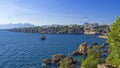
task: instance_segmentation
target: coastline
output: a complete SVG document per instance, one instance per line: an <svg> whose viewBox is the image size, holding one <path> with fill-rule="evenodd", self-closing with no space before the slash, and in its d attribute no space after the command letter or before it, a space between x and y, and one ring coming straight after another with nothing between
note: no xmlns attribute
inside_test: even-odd
<svg viewBox="0 0 120 68"><path fill-rule="evenodd" d="M108 37L109 36L100 35L96 37L101 38L107 39Z"/></svg>

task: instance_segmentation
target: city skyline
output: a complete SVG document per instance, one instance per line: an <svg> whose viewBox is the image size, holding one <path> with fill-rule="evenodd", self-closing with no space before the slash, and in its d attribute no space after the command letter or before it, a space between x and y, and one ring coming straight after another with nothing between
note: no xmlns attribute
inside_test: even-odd
<svg viewBox="0 0 120 68"><path fill-rule="evenodd" d="M80 24L80 25L84 23L85 22L95 23L104 24L112 24L116 18L117 17L120 15L119 3L120 1L118 0L99 0L101 1L95 0L73 0L75 1L71 0L33 0L35 1L29 0L3 0L5 1L0 1L0 24L5 24L14 23L12 24L21 23L30 23L36 25L45 25L58 24L62 25L67 24Z"/></svg>

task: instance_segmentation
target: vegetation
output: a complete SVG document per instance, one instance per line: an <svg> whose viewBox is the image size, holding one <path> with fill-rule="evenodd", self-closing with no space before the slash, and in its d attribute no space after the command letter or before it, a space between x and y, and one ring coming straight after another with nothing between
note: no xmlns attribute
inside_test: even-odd
<svg viewBox="0 0 120 68"><path fill-rule="evenodd" d="M101 52L100 51L100 46L94 45L96 46L90 47L89 46L88 53L88 57L83 61L81 66L84 68L97 68L97 65L100 63L102 63L101 59L102 60L103 60L101 56L102 56Z"/></svg>
<svg viewBox="0 0 120 68"><path fill-rule="evenodd" d="M99 64L99 60L101 59L97 58L94 58L96 57L92 55L88 55L90 56L85 60L82 62L82 67L85 68L97 68L97 64Z"/></svg>
<svg viewBox="0 0 120 68"><path fill-rule="evenodd" d="M106 63L111 65L114 66L120 66L120 17L117 18L117 19L110 28L111 32L110 32L108 37L108 41L110 44L110 49L111 51L109 55L106 60Z"/></svg>
<svg viewBox="0 0 120 68"><path fill-rule="evenodd" d="M67 60L63 59L61 59L60 62L60 68L70 68L69 62Z"/></svg>

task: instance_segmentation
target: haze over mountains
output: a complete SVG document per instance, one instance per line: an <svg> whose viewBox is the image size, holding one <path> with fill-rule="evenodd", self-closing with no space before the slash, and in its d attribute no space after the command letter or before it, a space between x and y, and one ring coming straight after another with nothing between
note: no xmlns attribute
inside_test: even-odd
<svg viewBox="0 0 120 68"><path fill-rule="evenodd" d="M24 23L13 24L9 23L11 24L0 24L0 29L6 29L17 28L30 27L36 26L35 25L28 23L26 23L22 24Z"/></svg>

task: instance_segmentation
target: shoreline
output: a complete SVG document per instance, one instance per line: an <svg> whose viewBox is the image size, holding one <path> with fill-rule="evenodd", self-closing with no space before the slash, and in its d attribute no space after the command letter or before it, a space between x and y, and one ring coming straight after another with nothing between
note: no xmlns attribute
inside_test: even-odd
<svg viewBox="0 0 120 68"><path fill-rule="evenodd" d="M101 38L107 39L109 37L107 36L103 36L101 35L96 37Z"/></svg>

